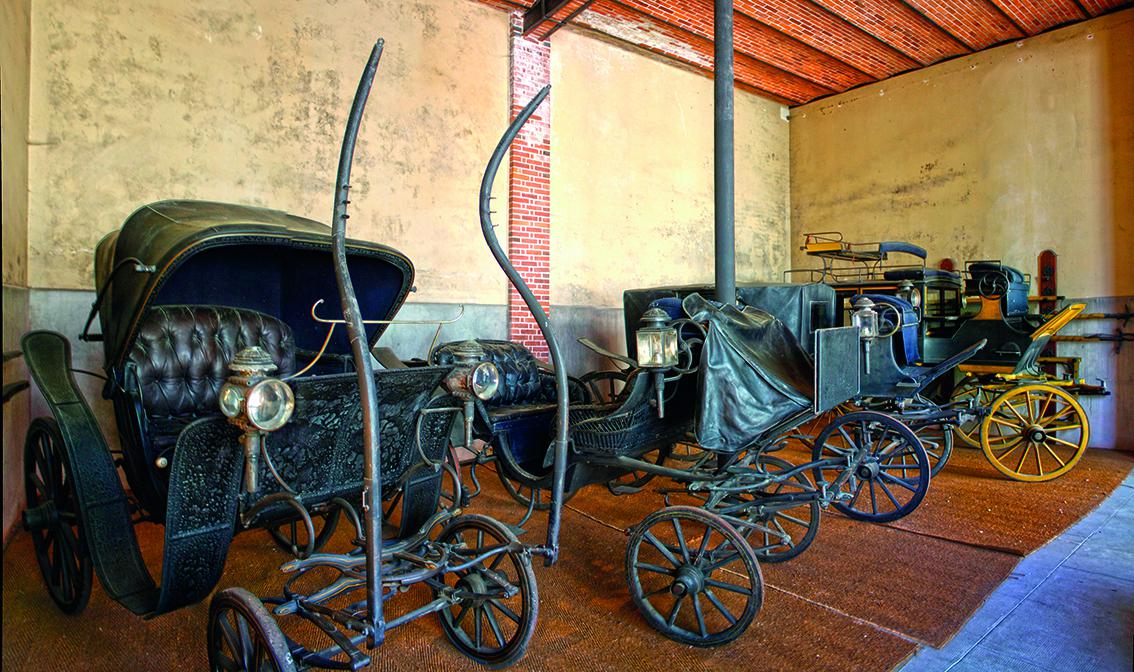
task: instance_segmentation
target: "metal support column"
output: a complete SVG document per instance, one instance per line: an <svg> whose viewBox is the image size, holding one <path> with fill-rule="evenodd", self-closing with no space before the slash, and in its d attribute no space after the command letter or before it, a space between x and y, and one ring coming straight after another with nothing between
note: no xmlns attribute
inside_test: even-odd
<svg viewBox="0 0 1134 672"><path fill-rule="evenodd" d="M733 0L714 0L714 174L715 208L715 283L718 302L736 304L735 255L735 221L734 119L734 61L733 38Z"/></svg>

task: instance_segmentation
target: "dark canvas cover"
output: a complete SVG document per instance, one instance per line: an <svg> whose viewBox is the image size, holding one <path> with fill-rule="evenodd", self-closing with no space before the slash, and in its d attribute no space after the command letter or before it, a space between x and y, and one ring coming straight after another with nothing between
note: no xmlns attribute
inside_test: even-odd
<svg viewBox="0 0 1134 672"><path fill-rule="evenodd" d="M791 331L806 352L812 353L814 330L834 326L837 321L835 290L829 286L821 283L789 283L743 282L737 285L737 296L741 304L754 307L774 315ZM695 293L705 297L715 297L714 285L686 285L625 290L624 295L624 314L628 352L630 357L636 357L636 345L634 334L642 315L652 302L660 298L675 297L681 299Z"/></svg>
<svg viewBox="0 0 1134 672"><path fill-rule="evenodd" d="M784 421L810 408L814 394L813 381L814 371L811 359L785 324L770 313L749 307L742 309L709 301L694 292L684 299L683 306L692 319L710 324L700 360L700 402L696 419L697 442L706 449L724 452L735 452L751 446Z"/></svg>

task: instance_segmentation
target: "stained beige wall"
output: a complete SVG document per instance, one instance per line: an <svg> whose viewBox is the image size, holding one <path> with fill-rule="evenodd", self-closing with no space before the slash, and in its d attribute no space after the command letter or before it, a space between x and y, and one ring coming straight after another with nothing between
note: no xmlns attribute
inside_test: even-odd
<svg viewBox="0 0 1134 672"><path fill-rule="evenodd" d="M2 155L2 208L3 280L4 285L27 286L27 203L28 171L27 149L29 82L30 0L12 0L4 2L0 8L0 104L0 151Z"/></svg>
<svg viewBox="0 0 1134 672"><path fill-rule="evenodd" d="M994 257L1033 273L1037 253L1050 247L1061 255L1060 291L1070 297L1134 295L1134 13L1130 10L942 64L794 109L791 116L791 174L793 249L804 231L842 230L852 240L909 240L927 247L932 262L947 256L959 260ZM809 265L796 250L796 264Z"/></svg>
<svg viewBox="0 0 1134 672"><path fill-rule="evenodd" d="M556 33L552 50L552 195L551 288L553 305L620 307L624 288L713 281L713 81L634 50L594 39L587 34L568 29ZM739 91L735 92L737 277L741 280L776 279L788 262L788 124L781 116L782 106Z"/></svg>
<svg viewBox="0 0 1134 672"><path fill-rule="evenodd" d="M416 301L505 303L505 284L478 235L476 200L482 168L508 118L508 15L476 3L433 0L366 2L362 0L136 0L37 0L33 17L31 133L30 263L32 287L90 289L93 246L140 204L164 198L197 198L265 205L323 221L329 220L334 176L345 118L366 56L378 35L388 40L356 153L351 235L390 244L412 257L418 269Z"/></svg>
<svg viewBox="0 0 1134 672"><path fill-rule="evenodd" d="M18 350L18 340L28 323L27 258L28 130L30 23L30 0L12 0L0 3L0 155L0 168L2 187L3 347L4 352ZM23 497L21 462L23 435L29 411L29 394L25 391L3 405L3 529L6 542ZM3 381L5 385L27 377L21 359L4 362Z"/></svg>

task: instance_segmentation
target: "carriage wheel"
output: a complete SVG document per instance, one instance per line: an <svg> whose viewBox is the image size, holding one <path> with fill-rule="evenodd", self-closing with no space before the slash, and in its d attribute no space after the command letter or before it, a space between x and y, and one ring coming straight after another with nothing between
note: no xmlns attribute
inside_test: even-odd
<svg viewBox="0 0 1134 672"><path fill-rule="evenodd" d="M624 371L605 370L588 372L579 379L586 389L591 398L591 403L608 403L620 398L626 389L628 378L628 373Z"/></svg>
<svg viewBox="0 0 1134 672"><path fill-rule="evenodd" d="M835 508L851 518L873 522L891 522L911 513L921 502L929 488L931 470L928 455L915 434L905 425L893 417L873 411L860 411L838 417L819 434L813 449L813 460L862 457L855 469L848 473L848 465L842 464L813 468L815 483L825 482L831 487L839 477L845 478L837 488L832 488Z"/></svg>
<svg viewBox="0 0 1134 672"><path fill-rule="evenodd" d="M950 426L941 424L932 424L919 427L913 431L922 444L927 454L931 469L931 476L937 476L946 464L952 453L953 447L953 433Z"/></svg>
<svg viewBox="0 0 1134 672"><path fill-rule="evenodd" d="M551 497L550 489L528 484L520 480L512 478L506 474L504 468L498 465L496 472L507 493L515 501L526 508L530 506L533 498L536 500L533 509L537 511L544 511L550 509ZM563 503L567 502L575 495L575 491L565 489L563 495Z"/></svg>
<svg viewBox="0 0 1134 672"><path fill-rule="evenodd" d="M995 393L984 387L975 378L967 378L955 388L951 398L951 402L974 400L976 408L986 408L995 397ZM970 448L981 448L980 433L981 419L977 417L951 427L951 433L959 441L961 445Z"/></svg>
<svg viewBox="0 0 1134 672"><path fill-rule="evenodd" d="M1021 481L1036 482L1051 480L1066 473L1075 466L1086 450L1089 437L1089 424L1085 411L1072 395L1056 387L1045 385L1024 385L1009 390L994 400L981 426L981 443L985 455L996 469L1010 478Z"/></svg>
<svg viewBox="0 0 1134 672"><path fill-rule="evenodd" d="M306 526L299 520L295 520L265 529L278 547L299 559L303 559L316 552L320 551L334 534L341 515L341 510L337 505L330 508L311 517L315 533L314 543L309 546L309 534Z"/></svg>
<svg viewBox="0 0 1134 672"><path fill-rule="evenodd" d="M23 514L24 527L30 532L37 561L45 584L52 599L65 614L80 613L88 603L92 586L92 565L78 511L78 500L72 471L58 424L54 419L42 417L32 421L25 440L24 470L27 507Z"/></svg>
<svg viewBox="0 0 1134 672"><path fill-rule="evenodd" d="M633 494L639 491L646 485L655 478L656 474L650 472L638 470L631 470L607 482L607 487L610 492L615 495ZM639 458L643 461L662 466L669 455L672 447L667 445L649 452Z"/></svg>
<svg viewBox="0 0 1134 672"><path fill-rule="evenodd" d="M495 669L509 665L524 655L534 631L538 613L538 593L530 556L521 548L515 535L496 520L482 515L464 515L453 520L439 534L437 542L453 544L455 553L467 561L496 547L514 545L517 550L503 552L464 570L444 574L442 581L460 599L439 613L442 628L450 642L463 654L479 663ZM434 593L437 597L443 591L435 586Z"/></svg>
<svg viewBox="0 0 1134 672"><path fill-rule="evenodd" d="M817 534L820 523L820 505L817 499L790 504L766 506L764 512L756 517L769 531L747 531L744 536L748 540L760 562L774 563L787 561L796 557L808 548ZM795 484L785 482L777 483L765 490L766 494L772 495L784 492L814 492L814 488L801 471L790 478ZM782 472L795 468L789 461L773 456L761 456L760 464L769 467L771 472Z"/></svg>
<svg viewBox="0 0 1134 672"><path fill-rule="evenodd" d="M218 592L210 602L207 637L210 669L214 672L295 672L297 668L290 653L286 638L276 622L260 600L245 589L233 587Z"/></svg>
<svg viewBox="0 0 1134 672"><path fill-rule="evenodd" d="M757 558L747 541L723 518L706 510L685 506L671 506L651 514L634 528L627 546L626 573L631 598L648 623L667 637L681 643L704 647L720 645L733 640L744 632L760 610L763 598L763 580Z"/></svg>

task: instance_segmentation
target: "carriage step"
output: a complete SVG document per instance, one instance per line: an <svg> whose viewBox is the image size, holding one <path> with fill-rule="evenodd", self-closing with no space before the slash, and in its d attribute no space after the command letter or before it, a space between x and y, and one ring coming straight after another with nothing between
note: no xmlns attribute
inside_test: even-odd
<svg viewBox="0 0 1134 672"><path fill-rule="evenodd" d="M512 533L518 537L520 537L526 533L525 529L519 525L504 523L505 527L509 529Z"/></svg>

